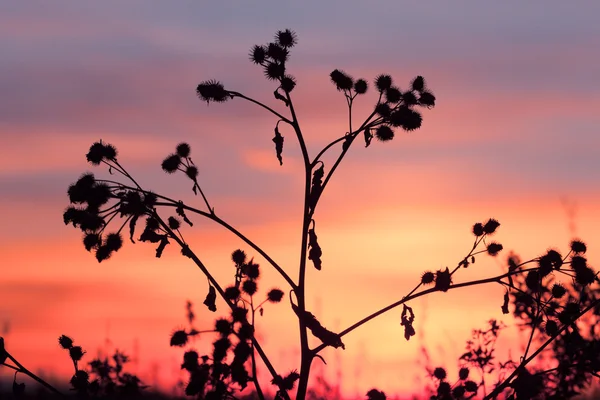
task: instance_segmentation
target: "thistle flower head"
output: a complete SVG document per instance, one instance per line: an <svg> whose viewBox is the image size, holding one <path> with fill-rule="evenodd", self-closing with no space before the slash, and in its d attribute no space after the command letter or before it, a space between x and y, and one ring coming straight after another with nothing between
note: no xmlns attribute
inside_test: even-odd
<svg viewBox="0 0 600 400"><path fill-rule="evenodd" d="M402 98L402 94L400 90L396 87L390 87L385 90L385 97L387 102L390 103L398 103Z"/></svg>
<svg viewBox="0 0 600 400"><path fill-rule="evenodd" d="M385 125L380 125L377 129L375 133L375 135L379 141L385 142L388 141L392 140L394 137L394 132L389 126Z"/></svg>
<svg viewBox="0 0 600 400"><path fill-rule="evenodd" d="M183 347L188 341L188 335L186 331L184 330L177 330L172 333L170 341L170 346L174 346Z"/></svg>
<svg viewBox="0 0 600 400"><path fill-rule="evenodd" d="M411 86L412 90L419 92L423 91L425 87L425 81L423 77L424 76L416 76L411 83Z"/></svg>
<svg viewBox="0 0 600 400"><path fill-rule="evenodd" d="M243 272L248 278L253 279L257 279L260 275L260 265L252 261L248 262L248 263L243 265L243 269L242 270Z"/></svg>
<svg viewBox="0 0 600 400"><path fill-rule="evenodd" d="M434 369L433 376L440 380L442 380L446 379L447 375L446 371L444 368L438 367Z"/></svg>
<svg viewBox="0 0 600 400"><path fill-rule="evenodd" d="M341 91L348 90L352 89L354 83L352 78L344 72L336 69L330 73L330 77L332 81L336 86L337 90Z"/></svg>
<svg viewBox="0 0 600 400"><path fill-rule="evenodd" d="M484 233L483 224L481 223L475 223L473 226L472 231L474 235L478 237L483 235Z"/></svg>
<svg viewBox="0 0 600 400"><path fill-rule="evenodd" d="M368 88L368 84L366 80L362 79L358 79L354 84L354 91L358 94L365 94Z"/></svg>
<svg viewBox="0 0 600 400"><path fill-rule="evenodd" d="M461 380L465 380L468 378L469 374L469 369L466 367L461 367L459 371L459 379Z"/></svg>
<svg viewBox="0 0 600 400"><path fill-rule="evenodd" d="M268 57L277 62L281 63L285 63L289 56L289 51L285 48L276 43L269 43L267 47L266 53Z"/></svg>
<svg viewBox="0 0 600 400"><path fill-rule="evenodd" d="M177 154L171 154L164 159L161 165L162 169L167 173L171 174L177 171L178 168L181 163L181 157Z"/></svg>
<svg viewBox="0 0 600 400"><path fill-rule="evenodd" d="M244 251L240 249L238 249L234 251L231 256L233 262L237 265L242 265L246 260L246 255Z"/></svg>
<svg viewBox="0 0 600 400"><path fill-rule="evenodd" d="M283 64L276 62L268 62L264 68L264 74L267 79L272 80L280 80L284 77L285 73L285 68Z"/></svg>
<svg viewBox="0 0 600 400"><path fill-rule="evenodd" d="M560 298L564 296L566 293L566 289L560 284L554 284L551 290L552 296L556 298Z"/></svg>
<svg viewBox="0 0 600 400"><path fill-rule="evenodd" d="M382 92L388 89L392 86L392 78L390 75L382 74L378 76L377 76L375 80L375 86L377 87L378 91Z"/></svg>
<svg viewBox="0 0 600 400"><path fill-rule="evenodd" d="M122 247L123 241L121 235L118 233L109 233L106 238L106 240L105 245L109 248L111 252L113 251L117 251Z"/></svg>
<svg viewBox="0 0 600 400"><path fill-rule="evenodd" d="M500 223L496 220L492 218L491 218L484 224L483 229L484 233L489 234L487 235L493 234L500 225Z"/></svg>
<svg viewBox="0 0 600 400"><path fill-rule="evenodd" d="M183 143L179 143L176 147L176 154L181 157L185 158L189 157L191 150L191 149L188 143L182 142Z"/></svg>
<svg viewBox="0 0 600 400"><path fill-rule="evenodd" d="M402 94L403 105L404 104L410 106L417 104L418 101L416 95L411 91L407 91Z"/></svg>
<svg viewBox="0 0 600 400"><path fill-rule="evenodd" d="M272 288L267 294L267 300L273 303L277 303L281 301L284 295L283 291L277 288Z"/></svg>
<svg viewBox="0 0 600 400"><path fill-rule="evenodd" d="M215 322L215 330L222 335L226 336L230 334L232 330L231 329L231 323L227 319L221 318Z"/></svg>
<svg viewBox="0 0 600 400"><path fill-rule="evenodd" d="M80 361L83 356L86 353L82 350L81 346L73 346L69 348L69 352L70 356L73 361Z"/></svg>
<svg viewBox="0 0 600 400"><path fill-rule="evenodd" d="M435 105L436 97L430 92L422 92L420 95L418 100L419 104L428 108L433 108Z"/></svg>
<svg viewBox="0 0 600 400"><path fill-rule="evenodd" d="M284 91L288 93L292 92L296 85L296 81L294 77L290 75L287 75L282 78L281 83L281 87Z"/></svg>
<svg viewBox="0 0 600 400"><path fill-rule="evenodd" d="M503 248L503 246L501 244L493 242L492 242L487 245L487 250L488 254L492 256L496 256Z"/></svg>
<svg viewBox="0 0 600 400"><path fill-rule="evenodd" d="M168 225L170 229L175 230L179 229L181 225L181 222L176 218L171 216L169 217L168 218Z"/></svg>
<svg viewBox="0 0 600 400"><path fill-rule="evenodd" d="M185 172L188 177L192 180L194 180L197 178L198 174L198 169L196 166L192 165L188 166L187 165Z"/></svg>
<svg viewBox="0 0 600 400"><path fill-rule="evenodd" d="M433 272L429 271L428 271L424 273L423 274L421 278L421 283L424 284L429 284L434 282L435 276Z"/></svg>
<svg viewBox="0 0 600 400"><path fill-rule="evenodd" d="M579 240L573 240L570 245L571 251L577 254L582 253L580 254L584 254L587 250L585 243Z"/></svg>
<svg viewBox="0 0 600 400"><path fill-rule="evenodd" d="M101 243L101 239L99 235L95 233L88 233L84 235L83 242L84 246L87 251L91 251L93 248L97 248Z"/></svg>
<svg viewBox="0 0 600 400"><path fill-rule="evenodd" d="M214 80L207 80L209 81L204 81L199 84L196 89L196 93L200 99L207 102L207 105L210 101L219 102L225 102L230 98L228 93L221 82Z"/></svg>
<svg viewBox="0 0 600 400"><path fill-rule="evenodd" d="M86 156L88 162L94 165L99 165L103 161L107 159L109 160L113 160L116 158L117 152L116 148L109 144L102 143L102 140L99 141L92 144Z"/></svg>
<svg viewBox="0 0 600 400"><path fill-rule="evenodd" d="M385 118L389 117L391 113L391 109L389 105L386 103L379 103L375 108L375 112L381 116Z"/></svg>
<svg viewBox="0 0 600 400"><path fill-rule="evenodd" d="M258 45L254 45L251 50L250 53L250 59L253 63L257 64L261 64L265 61L266 57L266 49L264 46Z"/></svg>
<svg viewBox="0 0 600 400"><path fill-rule="evenodd" d="M256 293L257 289L257 282L251 279L247 279L243 282L242 286L242 290L249 295L252 296Z"/></svg>
<svg viewBox="0 0 600 400"><path fill-rule="evenodd" d="M65 335L61 335L58 340L58 341L60 345L63 349L69 349L73 347L73 339Z"/></svg>
<svg viewBox="0 0 600 400"><path fill-rule="evenodd" d="M231 286L226 288L224 292L225 294L226 299L227 299L231 301L236 301L240 295L240 290L235 286Z"/></svg>
<svg viewBox="0 0 600 400"><path fill-rule="evenodd" d="M293 47L296 43L297 45L297 36L295 32L288 29L284 29L286 30L281 30L276 32L275 39L277 43L277 44L283 47Z"/></svg>

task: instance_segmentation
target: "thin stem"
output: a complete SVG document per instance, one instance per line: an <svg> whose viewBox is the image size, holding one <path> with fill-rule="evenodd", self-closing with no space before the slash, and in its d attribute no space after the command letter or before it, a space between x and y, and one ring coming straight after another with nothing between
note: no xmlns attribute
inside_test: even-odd
<svg viewBox="0 0 600 400"><path fill-rule="evenodd" d="M540 353L551 343L563 332L568 328L570 324L564 324L556 333L556 334L550 337L530 356L522 361L516 369L512 372L510 376L506 379L492 391L489 395L484 398L484 400L492 399L496 397L509 385L511 380L530 362ZM573 320L573 322L577 320L586 313L595 307L600 304L600 299L596 299L596 300L578 314Z"/></svg>
<svg viewBox="0 0 600 400"><path fill-rule="evenodd" d="M64 398L68 398L64 394L42 379L36 375L31 372L21 364L9 353L5 352L7 356L18 368L18 372L25 374L56 394L57 394Z"/></svg>
<svg viewBox="0 0 600 400"><path fill-rule="evenodd" d="M251 345L252 377L255 387L257 394L261 400L264 400L265 398L258 380L257 373L254 342L252 342ZM251 317L251 324L254 329L255 326L255 310L253 302L253 296L250 297Z"/></svg>
<svg viewBox="0 0 600 400"><path fill-rule="evenodd" d="M307 259L308 231L311 219L309 208L310 191L311 183L311 167L307 150L299 124L290 94L286 91L286 95L292 117L292 126L293 126L302 151L305 170L305 187L302 229L298 286L295 290L296 295L300 312L306 311L305 294L306 264ZM299 318L299 330L300 336L301 358L300 375L296 397L298 399L304 399L308 388L308 380L310 373L310 368L313 357L308 344L308 337L307 328L303 320Z"/></svg>
<svg viewBox="0 0 600 400"><path fill-rule="evenodd" d="M305 169L308 173L310 170L310 165L308 153L306 146L299 124L295 111L294 105L290 95L290 93L286 92L286 97L288 101L290 112L292 116L292 120L291 124L293 127L297 137L300 146L304 161Z"/></svg>
<svg viewBox="0 0 600 400"><path fill-rule="evenodd" d="M282 115L271 108L260 102L244 95L238 92L232 91L228 91L229 95L230 95L234 97L239 97L251 102L267 110L276 116L280 119L289 124L292 125L292 122L287 118Z"/></svg>
<svg viewBox="0 0 600 400"><path fill-rule="evenodd" d="M430 288L404 297L400 300L389 305L373 313L357 322L339 333L339 336L342 337L369 321L384 313L409 301L431 293L439 291L437 288ZM538 268L530 268L532 269L517 270L494 277L450 285L448 290L471 286L488 283L497 283L502 279L514 275L526 272L530 270L535 270ZM321 351L327 345L321 344L312 351L316 354Z"/></svg>

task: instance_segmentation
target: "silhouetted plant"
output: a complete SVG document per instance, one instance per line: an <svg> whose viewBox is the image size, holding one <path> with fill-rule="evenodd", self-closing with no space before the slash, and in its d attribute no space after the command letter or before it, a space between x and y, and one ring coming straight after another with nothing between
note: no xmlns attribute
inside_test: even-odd
<svg viewBox="0 0 600 400"><path fill-rule="evenodd" d="M196 94L202 101L220 103L240 98L255 104L275 117L273 143L278 164L283 165L285 158L284 139L287 129L297 140L301 151L304 169L304 199L298 280L292 279L285 270L256 244L216 214L199 182L199 169L191 158L192 150L188 143L179 143L160 165L166 174L182 173L191 181L193 193L202 197L203 209L142 188L119 161L116 147L100 140L90 147L86 158L93 166L104 165L116 179L99 179L87 172L67 189L71 205L63 212L64 222L82 230L84 248L93 253L99 262L107 260L123 246L124 228L130 241L148 242L155 246L156 257L161 257L169 244L177 243L182 255L192 260L207 278L207 294L203 305L215 313L217 296L222 297L229 310L226 318L218 318L209 330L199 331L194 328L194 316L191 303L187 304L189 328L175 330L170 337L170 346L183 346L203 332L214 336L212 354L201 355L194 350L185 351L182 366L190 375L185 391L187 395L208 399L229 399L252 382L259 398L265 398L256 374L256 353L266 365L276 389L276 399L289 399L293 389L297 399L306 399L311 363L326 346L344 349L343 336L383 313L402 305L400 320L407 341L415 334L415 312L407 303L426 294L488 283L502 284L508 289L500 308L506 315L511 295L516 308L515 315L529 323L533 337L543 324L550 337L529 355L529 346L522 360L514 369L510 363L503 366L511 374L485 397L492 398L510 389L517 398L528 398L532 374L526 368L532 359L551 343L565 350L560 360L581 363L581 372L573 384L556 383L557 390L570 395L572 388L589 381L590 370L597 374L597 361L589 354L599 346L578 335L577 341L585 344L586 352L566 350L572 345L576 322L591 309L598 314L598 300L590 286L599 279L583 258L585 244L574 241L568 260L553 252L523 263L511 260L507 273L485 279L456 283L458 270L472 266L480 255L497 256L503 249L502 244L490 240L501 224L493 218L473 226L474 241L468 252L454 267L424 272L413 289L399 300L373 313L340 332L334 332L323 326L305 304L307 259L318 271L325 267L316 229L315 214L321 197L334 173L358 136L362 136L368 148L375 137L379 143L394 140L398 128L408 132L420 128L423 118L420 110L434 108L436 100L422 76L415 77L403 91L388 73L375 77L373 87L377 99L369 115L356 128L353 105L370 89L366 79L357 79L337 68L329 74L332 82L345 99L348 109L348 131L331 141L313 159L309 156L292 97L298 81L287 69L291 50L297 43L297 35L288 29L277 32L272 42L251 47L250 60L261 67L266 78L275 88L273 95L276 103L284 107L284 114L213 79L204 81L196 87ZM233 284L228 286L218 282L186 241L184 235L186 229L193 226L192 215L210 220L224 227L237 236L258 256L262 257L286 281L290 307L298 319L300 350L299 369L280 374L266 355L254 334L256 327L255 312L262 313L265 302L281 302L285 291L275 288L262 295L259 286L260 266L240 248L231 254L235 269ZM485 389L484 377L495 362L492 356L493 344L500 327L495 322L490 330L478 332L462 361L465 365L454 388L448 382L446 371L440 367L430 373L438 381L437 398L473 398ZM578 286L546 288L553 274L573 274ZM470 380L466 364L481 371L481 382ZM322 156L331 150L339 153L332 165L326 166ZM386 399L384 392L373 389L366 394L372 400ZM323 343L311 349L308 344L309 332ZM88 387L82 376L76 387ZM567 299L560 303L553 297ZM96 364L95 371L105 364ZM555 377L563 373L557 369ZM529 263L538 263L527 269Z"/></svg>

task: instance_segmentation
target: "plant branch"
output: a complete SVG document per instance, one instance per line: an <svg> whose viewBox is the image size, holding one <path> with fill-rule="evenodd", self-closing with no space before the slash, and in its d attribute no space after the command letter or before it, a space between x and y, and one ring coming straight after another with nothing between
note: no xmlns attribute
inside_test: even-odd
<svg viewBox="0 0 600 400"><path fill-rule="evenodd" d="M404 297L400 300L389 305L373 313L347 328L339 333L339 336L342 337L369 321L384 313L409 301L431 293L439 291L437 288L430 288ZM503 278L537 269L538 268L532 268L530 269L517 270L494 277L450 285L448 290L471 286L488 283L497 283ZM312 351L316 354L326 347L323 343Z"/></svg>
<svg viewBox="0 0 600 400"><path fill-rule="evenodd" d="M267 110L280 119L289 124L292 125L292 123L290 120L271 108L264 104L258 101L244 95L238 92L232 91L227 91L229 92L227 93L233 97L239 97L251 102Z"/></svg>

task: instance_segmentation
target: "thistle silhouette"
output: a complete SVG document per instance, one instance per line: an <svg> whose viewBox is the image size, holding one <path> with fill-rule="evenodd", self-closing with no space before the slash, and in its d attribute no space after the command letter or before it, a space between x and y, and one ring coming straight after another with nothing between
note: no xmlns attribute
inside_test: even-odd
<svg viewBox="0 0 600 400"><path fill-rule="evenodd" d="M500 284L507 290L492 313L509 313L512 304L514 314L529 334L529 341L520 362L497 363L493 355L495 341L502 327L492 319L489 329L476 331L460 361L459 379L453 386L445 369L439 366L429 372L437 387L431 398L445 399L513 397L518 399L571 397L598 375L600 363L597 321L600 311L597 275L584 258L587 246L579 240L573 241L566 257L553 250L523 263L514 256L509 257L506 273L473 281L458 281L459 270L472 266L480 256L498 257L503 251L502 243L490 240L501 224L494 219L472 225L474 241L455 266L425 272L415 279L417 285L405 296L339 332L328 330L306 306L306 267L309 259L317 270L324 268L316 230L316 213L319 201L332 177L358 136L362 136L366 147L393 140L398 130L411 132L421 127L423 120L422 112L435 107L436 99L422 76L414 77L403 92L388 73L376 76L372 84L376 99L368 116L356 125L352 106L369 92L369 83L337 68L329 74L332 83L345 99L348 109L348 130L310 158L291 95L299 84L288 69L291 51L298 42L296 34L288 29L276 32L273 42L252 46L249 54L251 62L260 67L273 90L274 101L284 112L229 88L215 79L202 81L196 88L197 97L208 104L242 99L254 104L274 117L275 162L283 167L284 137L295 137L301 151L305 175L299 273L296 281L283 268L254 242L218 216L201 187L202 162L198 166L191 160L192 148L188 143L179 143L160 165L166 174L184 174L192 183L193 194L202 196L202 208L196 208L182 201L142 188L119 161L116 147L101 140L92 144L85 158L93 165L106 167L117 178L101 179L87 172L68 188L70 204L63 214L64 222L82 230L84 249L93 253L98 262L106 262L125 245L123 238L152 244L157 258L174 245L207 277L206 297L202 303L212 312L217 312L217 297L222 297L227 307L226 317L219 317L209 329L196 330L192 301L186 304L188 327L172 331L170 346L185 347L194 339L212 341L213 352L201 355L191 348L184 353L181 368L190 374L184 393L200 399L232 399L251 383L258 398L266 398L257 376L257 356L265 364L276 392L275 399L306 399L311 365L325 347L344 349L343 337L383 313L402 306L399 318L406 341L416 334L414 323L419 314L408 303L424 295L484 284ZM291 311L298 319L300 357L297 370L280 373L267 356L256 337L257 314L262 315L267 304L280 303L278 312ZM230 257L234 267L231 283L218 282L197 254L187 243L184 235L196 218L204 218L222 226L240 238L248 248L235 250ZM82 396L94 391L121 389L122 394L129 395L144 387L135 376L119 374L127 356L114 355L115 366L105 360L93 360L90 371L99 377L90 383L88 373L79 366L85 354L69 337L61 336L59 342L69 353L76 370L70 385ZM287 287L263 291L260 285L261 266L246 254L262 257L286 282ZM527 365L546 349L558 366L539 372ZM0 342L0 361L13 360L15 372L27 374L52 390L56 390L16 362ZM370 400L386 400L385 392L374 389L365 394ZM491 386L484 379L495 371L500 371L499 381ZM313 349L308 346L309 334L319 339L322 343ZM323 155L335 152L334 163L326 166ZM581 331L580 322L592 328L585 335ZM558 276L567 276L572 282L558 283ZM15 379L15 392L22 390Z"/></svg>

